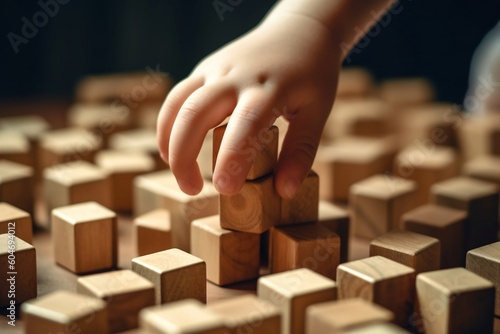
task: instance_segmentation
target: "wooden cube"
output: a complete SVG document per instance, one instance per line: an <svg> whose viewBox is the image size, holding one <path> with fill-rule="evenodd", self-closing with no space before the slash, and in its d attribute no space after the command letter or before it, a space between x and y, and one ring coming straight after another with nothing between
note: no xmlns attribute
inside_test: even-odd
<svg viewBox="0 0 500 334"><path fill-rule="evenodd" d="M373 78L371 74L366 70L362 68L350 67L348 68L342 68L339 74L339 79L336 96L340 99L355 98L361 98L370 96L375 93L375 88Z"/></svg>
<svg viewBox="0 0 500 334"><path fill-rule="evenodd" d="M486 155L478 157L466 162L463 167L463 173L468 176L473 178L495 183L500 187L500 156Z"/></svg>
<svg viewBox="0 0 500 334"><path fill-rule="evenodd" d="M77 161L64 164L56 165L46 169L44 172L44 189L47 211L50 213L52 209L73 204L90 201L94 201L106 207L111 207L111 182L107 173L102 169L92 164L82 161Z"/></svg>
<svg viewBox="0 0 500 334"><path fill-rule="evenodd" d="M434 99L435 95L434 89L428 79L415 77L416 78L394 79L386 80L381 83L378 92L381 99L399 108L404 107L418 105L428 103Z"/></svg>
<svg viewBox="0 0 500 334"><path fill-rule="evenodd" d="M415 275L424 272L431 271L440 269L440 243L438 239L409 231L400 231L399 230L389 232L377 238L370 243L370 256L374 256L379 255L415 269Z"/></svg>
<svg viewBox="0 0 500 334"><path fill-rule="evenodd" d="M54 256L56 263L77 274L105 270L113 268L117 266L118 249L117 218L115 213L95 202L87 202L58 208L52 211L52 238L54 249Z"/></svg>
<svg viewBox="0 0 500 334"><path fill-rule="evenodd" d="M219 301L207 305L207 309L220 316L223 320L229 334L250 333L260 334L271 333L281 333L281 314L278 308L268 301L260 299L253 295L244 295Z"/></svg>
<svg viewBox="0 0 500 334"><path fill-rule="evenodd" d="M21 309L24 326L24 333L28 334L51 333L64 333L77 330L82 334L108 333L108 317L105 303L98 299L62 290L50 293L46 295L23 304Z"/></svg>
<svg viewBox="0 0 500 334"><path fill-rule="evenodd" d="M160 208L166 209L170 212L172 240L172 246L190 252L190 227L193 220L213 215L218 214L219 204L219 194L215 189L212 183L207 181L200 193L194 196L185 194L179 187L174 175L171 171L163 171L142 175L136 178L134 182L134 205L136 216Z"/></svg>
<svg viewBox="0 0 500 334"><path fill-rule="evenodd" d="M350 206L352 214L354 233L357 236L372 239L394 229L398 229L400 220L402 214L416 206L415 202L416 182L396 177L385 175L376 175L354 184L350 190Z"/></svg>
<svg viewBox="0 0 500 334"><path fill-rule="evenodd" d="M248 161L253 161L250 169L246 177L247 180L255 180L273 173L277 162L279 133L277 126L273 126L268 129L263 129L259 132L258 137L248 139L246 145L242 146L239 153ZM213 168L215 168L217 157L223 137L227 125L223 125L213 129Z"/></svg>
<svg viewBox="0 0 500 334"><path fill-rule="evenodd" d="M376 256L349 262L339 265L337 271L337 279L339 299L357 298L361 298L380 305L395 313L395 322L407 327L412 308L413 298L413 287L415 271L411 268L381 256Z"/></svg>
<svg viewBox="0 0 500 334"><path fill-rule="evenodd" d="M342 333L344 334L409 334L411 333L402 328L393 324L385 322L378 322L376 323L368 324L361 326L353 328Z"/></svg>
<svg viewBox="0 0 500 334"><path fill-rule="evenodd" d="M432 188L433 202L437 204L461 210L466 210L468 213L468 218L466 222L464 231L465 243L465 251L495 242L497 238L499 213L499 191L497 186L491 183L464 177L458 177L435 184Z"/></svg>
<svg viewBox="0 0 500 334"><path fill-rule="evenodd" d="M403 215L402 222L404 229L410 231L436 238L440 243L440 268L450 268L463 265L465 253L464 248L464 229L467 216L467 212L462 210L458 210L432 204L428 204L414 209Z"/></svg>
<svg viewBox="0 0 500 334"><path fill-rule="evenodd" d="M220 195L220 211L221 227L228 229L244 232L257 233L262 233L280 222L280 198L274 187L273 176L271 175L253 181L246 181L238 194L230 196Z"/></svg>
<svg viewBox="0 0 500 334"><path fill-rule="evenodd" d="M7 308L7 313L12 314L13 309L15 315L15 305L18 305L37 296L37 279L36 250L32 245L15 236L15 230L10 229L4 234L0 234L0 268L3 268L0 272L0 279L2 283L0 286L0 306Z"/></svg>
<svg viewBox="0 0 500 334"><path fill-rule="evenodd" d="M495 286L496 295L495 298L495 315L500 318L500 242L496 242L482 247L471 250L467 253L466 262L466 268L470 271L491 281Z"/></svg>
<svg viewBox="0 0 500 334"><path fill-rule="evenodd" d="M495 295L493 283L463 268L453 268L444 270L422 273L417 276L416 289L423 319L425 333L432 334L471 333L492 333L493 329L494 303Z"/></svg>
<svg viewBox="0 0 500 334"><path fill-rule="evenodd" d="M319 176L312 170L307 176L299 188L294 198L289 200L281 199L281 214L279 224L284 225L311 222L316 222L318 219L319 193Z"/></svg>
<svg viewBox="0 0 500 334"><path fill-rule="evenodd" d="M306 313L306 334L326 333L337 334L344 333L349 330L356 327L375 322L392 321L395 315L392 312L382 307L359 298L348 299L315 304L308 307Z"/></svg>
<svg viewBox="0 0 500 334"><path fill-rule="evenodd" d="M458 129L459 133L460 146L466 162L467 161L481 156L490 155L499 155L498 149L500 136L500 116L494 113L485 113L481 115L472 115L472 117L468 117L461 123Z"/></svg>
<svg viewBox="0 0 500 334"><path fill-rule="evenodd" d="M132 259L132 270L149 280L154 284L156 292L156 304L162 304L188 298L196 299L202 302L206 302L206 265L203 260L179 249L174 248L168 250L146 255Z"/></svg>
<svg viewBox="0 0 500 334"><path fill-rule="evenodd" d="M107 150L99 152L95 158L96 164L109 174L111 186L111 204L110 208L114 210L125 211L130 212L133 207L133 181L136 176L154 171L154 162L152 158L145 153L141 152L131 152Z"/></svg>
<svg viewBox="0 0 500 334"><path fill-rule="evenodd" d="M271 259L270 264L271 272L276 273L299 268L308 268L331 279L335 279L336 275L336 269L340 262L340 241L339 236L327 228L317 223L278 227L271 229Z"/></svg>
<svg viewBox="0 0 500 334"><path fill-rule="evenodd" d="M150 254L172 248L172 241L170 217L169 211L165 209L159 209L146 213L134 219L135 230L137 250L139 256Z"/></svg>
<svg viewBox="0 0 500 334"><path fill-rule="evenodd" d="M115 333L138 327L138 314L143 308L155 305L155 292L154 285L148 280L130 270L119 270L110 272L91 275L78 278L77 283L77 291L82 294L101 299L106 303L108 318L109 329L111 333Z"/></svg>
<svg viewBox="0 0 500 334"><path fill-rule="evenodd" d="M225 327L223 319L205 307L200 301L190 299L173 302L159 307L147 308L140 313L140 324L148 333L177 334L223 334L227 333L227 328Z"/></svg>
<svg viewBox="0 0 500 334"><path fill-rule="evenodd" d="M305 332L305 326L306 318L305 314L307 307L313 304L334 300L337 298L337 289L335 281L329 279L306 268L302 268L281 273L261 277L258 281L257 292L258 297L270 302L279 308L282 313L282 318L281 333L299 334Z"/></svg>
<svg viewBox="0 0 500 334"><path fill-rule="evenodd" d="M258 234L226 230L220 227L220 216L216 215L193 221L191 228L191 253L196 256L205 260L207 268L207 279L212 282L218 285L224 285L239 282L258 277L260 267L259 248L260 238Z"/></svg>
<svg viewBox="0 0 500 334"><path fill-rule="evenodd" d="M17 237L30 244L32 244L33 238L33 231L31 215L29 213L7 203L1 201L0 206L0 234L7 233L9 229L14 230Z"/></svg>
<svg viewBox="0 0 500 334"><path fill-rule="evenodd" d="M34 186L33 173L33 169L27 166L6 160L0 160L0 201L8 203L22 210L33 213Z"/></svg>
<svg viewBox="0 0 500 334"><path fill-rule="evenodd" d="M8 130L0 130L0 160L7 160L21 164L33 167L31 148L29 141L24 135Z"/></svg>
<svg viewBox="0 0 500 334"><path fill-rule="evenodd" d="M318 223L323 226L329 229L338 235L340 239L340 263L346 262L348 258L349 248L349 240L350 220L348 212L344 209L339 206L329 202L325 201L320 201L319 206L319 218Z"/></svg>
<svg viewBox="0 0 500 334"><path fill-rule="evenodd" d="M365 138L346 138L338 140L331 144L326 144L320 145L312 168L317 172L321 181L320 188L320 199L331 201L347 201L349 193L349 189L351 185L368 177L385 172L390 169L393 157L395 154L394 138L386 137L381 139Z"/></svg>

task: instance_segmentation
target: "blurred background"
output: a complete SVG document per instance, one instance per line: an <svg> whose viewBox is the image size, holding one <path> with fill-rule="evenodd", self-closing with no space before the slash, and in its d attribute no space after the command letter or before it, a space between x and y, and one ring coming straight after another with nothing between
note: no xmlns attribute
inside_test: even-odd
<svg viewBox="0 0 500 334"><path fill-rule="evenodd" d="M71 99L77 82L86 75L144 70L148 66L170 73L175 82L184 78L203 57L255 26L276 1L252 0L227 1L161 0L134 1L130 0L85 1L81 0L46 0L36 1L2 0L0 7L2 41L0 45L0 99L4 101L29 98L46 98ZM466 92L471 56L483 37L500 19L500 0L440 0L436 1L416 0L401 0L399 13L391 16L391 22L360 48L361 52L352 54L346 66L359 66L367 68L378 81L386 78L423 76L429 79L436 89L437 100L461 103ZM27 31L31 37L25 39L22 31L26 21L39 23L35 31ZM49 6L56 14L43 15L44 6ZM222 4L229 9L222 14L214 8ZM18 53L12 45L13 33L22 39L16 39Z"/></svg>

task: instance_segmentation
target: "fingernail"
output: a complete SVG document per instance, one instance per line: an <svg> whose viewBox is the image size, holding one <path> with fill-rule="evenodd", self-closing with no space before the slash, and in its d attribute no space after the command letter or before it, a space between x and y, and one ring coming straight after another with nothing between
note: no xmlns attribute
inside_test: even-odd
<svg viewBox="0 0 500 334"><path fill-rule="evenodd" d="M236 190L236 186L234 180L232 180L229 176L224 175L217 177L218 178L214 181L214 185L217 191L222 194L233 194Z"/></svg>
<svg viewBox="0 0 500 334"><path fill-rule="evenodd" d="M293 178L290 178L286 181L284 189L285 195L289 198L287 199L291 199L295 196L300 185L300 182L297 180Z"/></svg>

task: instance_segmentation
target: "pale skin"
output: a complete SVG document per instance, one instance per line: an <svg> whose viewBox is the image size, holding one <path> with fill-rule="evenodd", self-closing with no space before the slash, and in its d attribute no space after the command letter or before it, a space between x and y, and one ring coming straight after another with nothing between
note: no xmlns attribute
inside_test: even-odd
<svg viewBox="0 0 500 334"><path fill-rule="evenodd" d="M278 117L284 117L290 122L275 172L275 189L283 199L293 198L298 188L311 168L320 140L321 133L332 106L339 72L343 56L340 44L353 45L360 36L356 36L355 27L366 30L374 19L374 14L381 15L391 4L392 0L281 0L256 28L202 60L188 77L175 86L164 101L158 120L158 142L161 155L169 165L181 189L187 194L194 195L202 191L203 181L196 160L206 134L231 115L222 141L213 175L214 186L223 195L234 195L241 189L252 163L244 153Z"/></svg>

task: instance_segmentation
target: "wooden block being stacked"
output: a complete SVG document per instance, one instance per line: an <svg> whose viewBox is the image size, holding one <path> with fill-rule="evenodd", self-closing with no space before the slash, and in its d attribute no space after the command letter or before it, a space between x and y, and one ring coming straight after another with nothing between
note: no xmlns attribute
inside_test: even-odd
<svg viewBox="0 0 500 334"><path fill-rule="evenodd" d="M13 162L5 160L0 160L0 202L6 202L16 207L29 213L33 213L34 186L33 173L33 168Z"/></svg>
<svg viewBox="0 0 500 334"><path fill-rule="evenodd" d="M357 236L371 239L379 236L391 230L398 229L401 216L407 211L415 207L416 183L413 181L387 175L376 175L354 184L350 190L350 205L352 217L354 233Z"/></svg>
<svg viewBox="0 0 500 334"><path fill-rule="evenodd" d="M281 199L281 205L279 225L285 225L315 222L318 221L319 195L319 177L314 171L310 171L292 199L287 200Z"/></svg>
<svg viewBox="0 0 500 334"><path fill-rule="evenodd" d="M31 147L29 142L27 138L23 135L9 130L0 130L0 160L7 160L21 164L29 166L33 166Z"/></svg>
<svg viewBox="0 0 500 334"><path fill-rule="evenodd" d="M31 215L27 212L9 204L4 202L0 202L0 235L8 232L9 228L15 230L15 235L19 238L28 243L31 244L33 243L33 233L32 220Z"/></svg>
<svg viewBox="0 0 500 334"><path fill-rule="evenodd" d="M165 209L157 209L139 216L134 219L136 242L138 255L140 256L162 251L172 248L172 238L171 229L170 212Z"/></svg>

